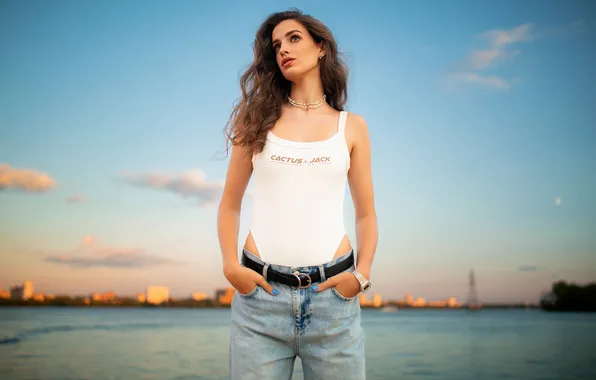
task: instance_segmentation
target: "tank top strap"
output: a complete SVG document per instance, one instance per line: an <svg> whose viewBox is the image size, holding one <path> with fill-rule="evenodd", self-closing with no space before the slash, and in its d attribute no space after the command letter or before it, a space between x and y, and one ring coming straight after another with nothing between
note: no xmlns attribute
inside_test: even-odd
<svg viewBox="0 0 596 380"><path fill-rule="evenodd" d="M348 111L340 111L340 114L338 124L338 133L339 133L343 136L345 135L345 131L347 116Z"/></svg>
<svg viewBox="0 0 596 380"><path fill-rule="evenodd" d="M340 138L337 141L340 143L345 155L346 170L350 170L350 154L347 140L345 135L345 131L348 112L346 111L340 111L340 114L338 124L338 133Z"/></svg>

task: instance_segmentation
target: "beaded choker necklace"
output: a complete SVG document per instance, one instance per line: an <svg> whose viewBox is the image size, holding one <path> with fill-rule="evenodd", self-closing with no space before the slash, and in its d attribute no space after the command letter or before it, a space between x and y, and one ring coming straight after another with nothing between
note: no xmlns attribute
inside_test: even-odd
<svg viewBox="0 0 596 380"><path fill-rule="evenodd" d="M326 98L326 95L322 95L324 96L318 100L314 102L301 103L295 101L288 96L287 98L289 103L294 106L304 109L314 109L320 107L324 102Z"/></svg>

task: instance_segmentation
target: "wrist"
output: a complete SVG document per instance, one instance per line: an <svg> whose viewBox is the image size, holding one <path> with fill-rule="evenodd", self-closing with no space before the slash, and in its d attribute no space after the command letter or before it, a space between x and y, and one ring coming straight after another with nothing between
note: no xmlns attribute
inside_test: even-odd
<svg viewBox="0 0 596 380"><path fill-rule="evenodd" d="M362 266L358 266L354 269L358 272L368 280L370 280L370 267Z"/></svg>
<svg viewBox="0 0 596 380"><path fill-rule="evenodd" d="M360 285L360 292L364 292L371 287L371 283L364 273L362 273L357 269L355 269L352 273Z"/></svg>

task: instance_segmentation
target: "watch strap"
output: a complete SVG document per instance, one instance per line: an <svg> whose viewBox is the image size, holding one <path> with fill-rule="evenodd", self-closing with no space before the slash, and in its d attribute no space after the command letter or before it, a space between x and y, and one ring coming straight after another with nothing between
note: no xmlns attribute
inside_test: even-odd
<svg viewBox="0 0 596 380"><path fill-rule="evenodd" d="M365 278L361 273L356 270L352 271L352 273L356 278L359 281L360 285L361 292L363 292L367 290L371 285L370 281Z"/></svg>

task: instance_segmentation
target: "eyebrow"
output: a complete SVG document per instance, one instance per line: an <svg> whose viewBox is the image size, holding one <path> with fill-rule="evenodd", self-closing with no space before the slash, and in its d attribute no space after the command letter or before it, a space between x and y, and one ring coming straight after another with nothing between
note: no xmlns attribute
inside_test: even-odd
<svg viewBox="0 0 596 380"><path fill-rule="evenodd" d="M287 36L295 32L297 32L301 34L303 34L298 30L292 30L288 32L284 35ZM272 41L272 45L279 41L280 40L276 39Z"/></svg>

